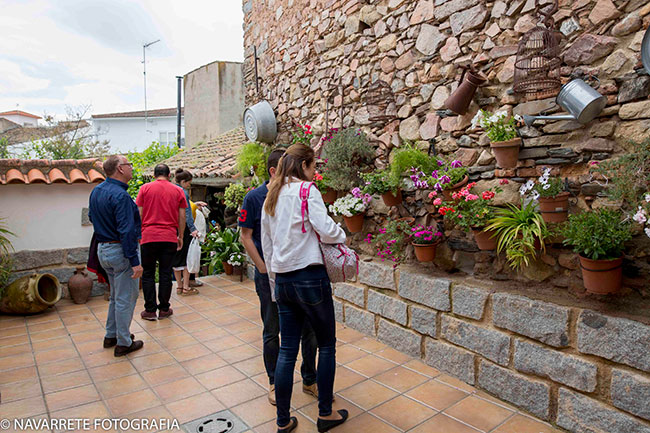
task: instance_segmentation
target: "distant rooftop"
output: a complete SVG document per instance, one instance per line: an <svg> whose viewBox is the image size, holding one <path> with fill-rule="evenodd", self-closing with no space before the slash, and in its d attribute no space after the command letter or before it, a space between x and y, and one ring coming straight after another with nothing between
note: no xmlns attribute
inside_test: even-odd
<svg viewBox="0 0 650 433"><path fill-rule="evenodd" d="M132 111L130 112L122 112L114 113L98 114L90 116L93 119L116 118L145 118L145 111ZM159 109L151 110L147 110L147 117L167 117L176 116L177 108L172 108ZM181 115L185 114L183 106L181 109Z"/></svg>
<svg viewBox="0 0 650 433"><path fill-rule="evenodd" d="M0 116L4 116L17 115L34 118L37 119L41 119L41 117L36 115L31 114L20 110L14 110L10 111L0 112Z"/></svg>

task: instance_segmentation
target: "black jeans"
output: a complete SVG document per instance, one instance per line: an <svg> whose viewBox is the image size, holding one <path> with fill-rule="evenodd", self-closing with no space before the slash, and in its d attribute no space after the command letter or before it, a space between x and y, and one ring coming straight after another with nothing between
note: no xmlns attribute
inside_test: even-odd
<svg viewBox="0 0 650 433"><path fill-rule="evenodd" d="M167 311L170 306L169 299L170 301L172 286L172 262L176 252L177 244L172 242L153 242L141 244L141 252L143 272L142 281L143 294L145 301L145 311L154 313L158 310ZM159 281L158 296L159 304L156 303L155 273L157 263L159 266Z"/></svg>
<svg viewBox="0 0 650 433"><path fill-rule="evenodd" d="M329 278L325 277L319 279L285 282L276 282L276 297L280 319L280 328L282 337L276 372L277 426L286 426L290 421L290 408L293 380L293 372L296 360L300 338L300 330L307 321L315 331L319 353L317 377L319 404L319 416L327 416L332 414L332 407L333 389L336 365L335 355L336 349L335 320L332 296L332 291Z"/></svg>
<svg viewBox="0 0 650 433"><path fill-rule="evenodd" d="M279 341L280 327L277 303L272 302L270 285L268 278L268 274L261 274L255 269L255 283L256 291L260 301L260 311L263 324L263 355L265 367L271 385L275 384L275 373L280 347L280 339ZM317 342L315 334L309 323L305 323L301 333L302 349L302 358L301 373L304 385L311 385L315 383L317 379L316 366L316 360Z"/></svg>

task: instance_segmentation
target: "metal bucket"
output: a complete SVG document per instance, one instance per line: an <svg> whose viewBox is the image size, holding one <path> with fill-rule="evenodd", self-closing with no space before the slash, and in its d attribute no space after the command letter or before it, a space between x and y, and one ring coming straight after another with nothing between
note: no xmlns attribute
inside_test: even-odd
<svg viewBox="0 0 650 433"><path fill-rule="evenodd" d="M277 127L276 118L273 109L268 101L262 101L252 106L247 108L244 113L244 126L246 135L249 140L266 143L272 143L275 139L277 135Z"/></svg>

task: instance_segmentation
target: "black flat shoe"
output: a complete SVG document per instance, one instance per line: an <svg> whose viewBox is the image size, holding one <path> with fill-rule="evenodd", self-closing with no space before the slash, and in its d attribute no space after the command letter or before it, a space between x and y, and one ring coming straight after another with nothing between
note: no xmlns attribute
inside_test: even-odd
<svg viewBox="0 0 650 433"><path fill-rule="evenodd" d="M347 410L341 409L336 412L341 415L342 418L337 420L327 420L318 418L317 423L318 432L321 433L326 432L335 427L344 423L347 419L349 414Z"/></svg>
<svg viewBox="0 0 650 433"><path fill-rule="evenodd" d="M106 348L110 348L117 345L117 338L107 338L105 337L103 341L103 347ZM130 336L132 340L133 341L135 337L134 334L130 334Z"/></svg>
<svg viewBox="0 0 650 433"><path fill-rule="evenodd" d="M297 427L298 423L298 421L296 417L290 417L290 422L287 427L282 429L278 428L276 433L289 433L293 431Z"/></svg>

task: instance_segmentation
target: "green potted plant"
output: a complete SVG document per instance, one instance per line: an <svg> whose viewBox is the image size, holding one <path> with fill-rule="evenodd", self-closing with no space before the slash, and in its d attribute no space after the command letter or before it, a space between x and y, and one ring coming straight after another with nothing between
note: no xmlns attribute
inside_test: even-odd
<svg viewBox="0 0 650 433"><path fill-rule="evenodd" d="M436 227L419 225L411 229L411 242L414 247L416 258L421 262L429 262L435 260L436 248L442 237L442 233L435 228Z"/></svg>
<svg viewBox="0 0 650 433"><path fill-rule="evenodd" d="M329 174L328 186L336 191L347 191L360 184L359 171L372 162L375 156L375 152L368 142L367 136L360 129L352 128L347 128L334 132L331 137L324 143L323 148L327 158L324 169Z"/></svg>
<svg viewBox="0 0 650 433"><path fill-rule="evenodd" d="M332 204L336 200L337 196L337 191L332 188L328 186L329 181L329 177L326 171L323 170L319 173L317 170L314 175L313 181L316 186L322 195L323 201L327 204Z"/></svg>
<svg viewBox="0 0 650 433"><path fill-rule="evenodd" d="M402 198L400 186L401 178L393 177L390 172L386 170L378 170L368 173L364 173L360 175L364 183L363 192L373 195L377 194L381 195L386 206L396 206L402 202Z"/></svg>
<svg viewBox="0 0 650 433"><path fill-rule="evenodd" d="M511 267L517 270L530 263L530 259L536 255L538 250L545 251L545 239L551 235L540 213L535 210L534 202L530 201L517 207L509 202L505 208L499 208L494 211L496 215L489 221L485 230L495 230L497 238L497 253L505 251L507 260Z"/></svg>
<svg viewBox="0 0 650 433"><path fill-rule="evenodd" d="M492 204L496 194L502 191L500 187L495 187L482 192L480 196L471 192L476 183L473 181L459 191L452 193L451 201L443 204L440 198L434 199L433 204L437 206L443 205L438 209L438 213L465 231L473 233L476 242L480 250L495 250L497 247L496 231L492 230L486 230L486 227L495 215L495 209Z"/></svg>
<svg viewBox="0 0 650 433"><path fill-rule="evenodd" d="M232 267L232 273L235 275L241 275L243 271L243 266L245 262L245 259L243 254L238 252L231 253L226 263Z"/></svg>
<svg viewBox="0 0 650 433"><path fill-rule="evenodd" d="M215 238L211 240L213 250L209 252L210 259L209 270L212 274L217 267L217 263L220 263L226 274L231 275L233 270L231 265L227 261L233 253L240 253L244 250L242 245L239 241L240 231L231 228L227 228L217 232Z"/></svg>
<svg viewBox="0 0 650 433"><path fill-rule="evenodd" d="M241 183L232 183L225 188L224 195L224 203L228 208L239 209L243 203L244 198L247 192L246 187Z"/></svg>
<svg viewBox="0 0 650 433"><path fill-rule="evenodd" d="M236 168L242 177L255 176L263 181L267 179L268 175L267 174L266 163L270 149L257 142L249 142L242 147L237 156L237 163Z"/></svg>
<svg viewBox="0 0 650 433"><path fill-rule="evenodd" d="M568 205L569 193L564 190L564 185L561 179L550 176L551 169L546 167L536 183L532 184L529 182L521 186L520 191L538 201L540 212L543 218L546 223L557 223L566 221L568 213Z"/></svg>
<svg viewBox="0 0 650 433"><path fill-rule="evenodd" d="M519 152L522 141L517 135L515 120L514 116L508 116L506 112L498 112L493 114L481 109L471 122L474 126L479 125L485 130L491 142L490 145L498 164L502 168L515 168L517 164Z"/></svg>
<svg viewBox="0 0 650 433"><path fill-rule="evenodd" d="M441 191L446 200L452 200L452 194L460 191L468 182L469 178L467 174L467 168L463 166L459 160L448 161L441 158L438 162L439 168L432 171L431 176L430 185L437 191Z"/></svg>
<svg viewBox="0 0 650 433"><path fill-rule="evenodd" d="M618 292L622 284L622 265L624 245L631 237L631 230L630 223L619 210L602 208L593 211L570 215L561 232L564 237L563 244L572 246L579 257L585 289L590 293L601 294L609 294Z"/></svg>
<svg viewBox="0 0 650 433"><path fill-rule="evenodd" d="M329 208L334 215L342 215L348 230L352 233L356 233L362 230L365 213L372 198L369 194L362 193L361 189L357 187L352 189L351 193L336 200Z"/></svg>
<svg viewBox="0 0 650 433"><path fill-rule="evenodd" d="M432 173L432 171L439 167L437 158L429 156L424 152L418 149L411 144L407 142L404 146L395 151L394 157L390 165L390 175L399 180L404 176L411 175L415 171L424 173L424 175Z"/></svg>

